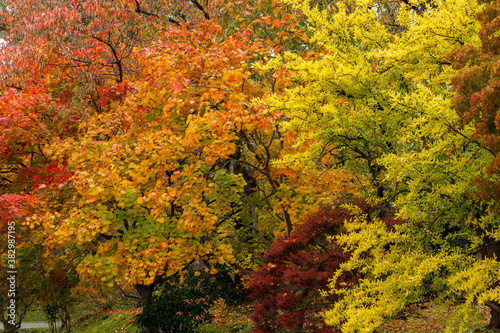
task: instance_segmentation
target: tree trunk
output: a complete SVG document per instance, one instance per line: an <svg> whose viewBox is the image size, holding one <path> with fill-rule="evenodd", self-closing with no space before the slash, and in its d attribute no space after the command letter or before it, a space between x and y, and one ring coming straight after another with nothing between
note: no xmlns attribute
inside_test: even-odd
<svg viewBox="0 0 500 333"><path fill-rule="evenodd" d="M489 237L486 237L485 241L487 245L480 251L482 258L500 258L500 242L496 241ZM484 303L490 310L491 318L488 327L493 328L500 328L500 306L499 302L495 301L488 301ZM490 287L494 288L498 287L498 283L496 283Z"/></svg>
<svg viewBox="0 0 500 333"><path fill-rule="evenodd" d="M489 307L490 309L491 318L489 323L488 326L490 328L500 328L500 305L498 302L492 301L487 301L489 302L485 302L485 305Z"/></svg>
<svg viewBox="0 0 500 333"><path fill-rule="evenodd" d="M60 310L60 317L62 325L66 333L71 333L71 317L69 309L65 306L61 305Z"/></svg>
<svg viewBox="0 0 500 333"><path fill-rule="evenodd" d="M154 282L153 284L147 285L136 285L135 288L141 298L140 304L144 308L150 304L151 304L152 300L152 295L156 284ZM159 327L155 326L152 326L147 328L147 333L161 333Z"/></svg>
<svg viewBox="0 0 500 333"><path fill-rule="evenodd" d="M13 333L17 331L20 327L20 323L13 325L8 322L8 320L1 320L3 324L4 332L5 333Z"/></svg>

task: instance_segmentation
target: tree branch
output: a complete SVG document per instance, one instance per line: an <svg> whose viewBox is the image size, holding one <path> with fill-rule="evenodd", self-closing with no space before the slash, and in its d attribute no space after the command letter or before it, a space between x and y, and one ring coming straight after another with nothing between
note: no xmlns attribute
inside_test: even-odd
<svg viewBox="0 0 500 333"><path fill-rule="evenodd" d="M208 21L210 18L210 16L209 15L201 4L196 0L190 0L204 15L204 16Z"/></svg>
<svg viewBox="0 0 500 333"><path fill-rule="evenodd" d="M127 294L123 288L122 288L115 282L114 284L122 293L124 297L136 299L141 300L141 297L136 295L128 294Z"/></svg>

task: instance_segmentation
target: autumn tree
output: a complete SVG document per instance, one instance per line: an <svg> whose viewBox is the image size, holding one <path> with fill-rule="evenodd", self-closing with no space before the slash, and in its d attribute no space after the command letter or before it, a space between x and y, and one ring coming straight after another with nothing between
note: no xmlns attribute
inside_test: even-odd
<svg viewBox="0 0 500 333"><path fill-rule="evenodd" d="M451 105L452 96L451 81L456 74L446 56L453 47L477 43L479 39L475 19L478 5L465 1L401 2L395 7L387 2L338 2L334 8L321 9L301 1L288 1L307 15L314 37L310 40L322 49L320 58L306 60L288 52L269 61L266 68L284 68L293 71L293 80L300 84L281 95L262 100L272 112L283 113L288 119L288 128L301 131L296 146L307 147L302 153L285 156L284 163L304 165L304 161L323 162L326 168L348 170L368 202L380 204L405 221L403 225L388 230L379 219L360 216L346 224L347 233L337 238L338 242L353 253L337 272L336 278L349 271L362 271L365 277L356 285L346 290L335 288L335 277L331 285L331 293L340 299L325 315L327 324L338 325L346 332L373 331L388 317L394 316L409 304L442 297L451 292L461 295L465 300L458 315L464 323L475 302L492 305L497 301L495 268L499 263L491 257L481 260L474 255L486 246L493 234L477 233L487 225L495 225L498 219L488 202L471 195L477 188L475 180L491 161L491 154L472 137L473 126L459 126L459 120ZM491 326L496 326L496 312L493 306ZM478 286L476 282L480 276L482 282Z"/></svg>
<svg viewBox="0 0 500 333"><path fill-rule="evenodd" d="M5 88L0 97L0 213L2 224L2 242L1 255L3 267L1 288L5 291L10 287L7 278L8 271L18 271L16 298L18 314L15 326L20 324L28 307L34 302L51 302L50 296L41 291L51 283L44 275L52 271L51 265L58 260L52 256L44 258L45 253L43 245L44 238L51 229L50 224L31 230L25 223L25 219L36 213L41 213L47 209L59 210L71 191L67 183L71 174L67 171L64 159L54 158L46 149L46 144L75 135L79 113L74 109L69 109L62 106L59 99L52 96L48 92L51 81L41 79L37 86L24 89ZM5 327L9 330L16 329L5 320ZM14 264L7 266L9 257L15 257ZM5 303L6 291L2 300L2 310ZM15 248L8 248L6 244L12 244ZM67 288L58 290L61 292L71 290ZM9 237L15 243L8 243ZM72 266L68 262L66 267Z"/></svg>
<svg viewBox="0 0 500 333"><path fill-rule="evenodd" d="M479 1L484 6L476 16L481 25L479 33L480 45L466 45L456 49L449 56L454 68L460 70L458 75L452 81L453 87L457 93L453 100L452 105L460 116L463 124L473 124L475 131L471 138L479 143L489 151L493 158L487 169L487 174L478 175L477 181L479 185L477 194L487 202L491 203L497 212L500 195L499 173L500 169L500 106L498 96L498 75L496 69L498 58L498 38L494 36L499 26L500 3L493 1ZM481 251L482 258L495 260L500 253L500 245L494 231L497 227L498 221L493 220L480 226L477 231L486 240ZM492 316L490 326L500 327L500 306L497 300L493 299L485 303L491 308ZM494 282L491 286L495 287L499 284Z"/></svg>
<svg viewBox="0 0 500 333"><path fill-rule="evenodd" d="M194 261L202 260L209 266L228 263L246 271L255 254L266 251L274 237L290 233L296 222L321 203L343 194L356 192L347 171L324 168L329 158L308 169L272 163L294 148L297 131L282 131L283 114L273 113L251 103L253 97L282 92L293 83L286 69L255 69L251 64L265 61L287 48L299 50L305 58L314 57L314 52L303 47L308 35L295 26L296 9L269 1L249 4L270 14L255 19L249 14L240 24L218 19L218 12L229 13L232 3L212 2L83 1L70 3L59 1L27 1L8 2L2 14L8 43L4 46L2 74L5 83L15 90L22 103L32 102L28 92L44 80L44 100L37 110L44 110L54 104L57 110L75 112L73 132L63 131L59 136L50 135L46 144L37 148L70 180L36 184L37 196L48 208L28 221L30 228L52 230L43 244L55 253L63 253L68 258L79 258L78 272L82 284L97 291L113 285L135 288L145 304L149 304L155 286L168 277L182 271ZM49 114L46 119L53 122L56 118ZM267 35L264 41L257 32ZM50 191L61 188L64 193Z"/></svg>
<svg viewBox="0 0 500 333"><path fill-rule="evenodd" d="M349 255L328 238L342 233L343 221L348 218L350 212L341 208L334 209L323 207L320 211L308 217L306 221L295 229L291 235L277 239L266 254L263 261L255 271L250 275L251 281L247 287L250 292L250 297L255 300L255 309L251 317L255 324L254 332L273 332L286 329L295 332L305 331L326 332L333 332L332 328L326 326L319 313L332 305L335 297L322 299L318 293L327 287L329 280L342 262L346 261ZM344 278L337 281L338 285L345 284L355 277L351 274L345 274Z"/></svg>
<svg viewBox="0 0 500 333"><path fill-rule="evenodd" d="M3 1L2 19L6 32L4 38L6 42L2 47L2 74L4 83L20 89L29 85L32 80L44 75L47 69L51 70L50 76L57 78L63 85L53 93L66 97L66 102L82 107L89 103L99 112L101 95L113 84L121 82L131 76L136 68L130 56L133 48L148 40L146 26L150 28L149 33L154 33L157 28L153 23L155 16L147 15L151 9L148 4L136 1L81 1L69 2L56 0L43 2L28 0L24 1Z"/></svg>
<svg viewBox="0 0 500 333"><path fill-rule="evenodd" d="M46 213L57 214L64 210L75 190L69 180L72 174L66 167L69 154L64 145L58 146L61 141L78 139L78 125L89 113L102 111L101 96L105 95L108 99L120 99L120 92L110 86L121 81L134 69L133 62L127 59L133 47L148 38L139 38L140 20L147 17L135 4L128 3L86 1L69 3L61 1L6 1L1 4L1 15L4 43L2 44L0 114L1 137L0 142L0 198L10 204L0 207L3 215L14 210L22 210L23 205L36 203L37 207L30 212L40 215ZM48 252L44 240L55 230L54 220L46 219L43 223L25 224L26 213L15 218L19 236L18 243L19 294L26 302L36 300L47 306L57 306L64 310L66 329L70 328L67 307L71 299L68 294L74 282L69 275L75 258L82 254L66 249L74 257L62 255L60 251ZM66 260L65 270L61 269L60 260ZM8 254L2 247L2 260ZM38 221L35 214L31 221ZM2 278L2 286L8 281ZM20 300L19 311L23 310ZM5 223L12 221L2 218Z"/></svg>
<svg viewBox="0 0 500 333"><path fill-rule="evenodd" d="M53 216L62 222L51 241L55 244L68 244L75 234L77 247L87 248L94 243L96 247L81 264L81 272L97 284L120 277L120 284L137 287L146 300L164 275L174 274L186 264L201 257L211 262L234 262L233 246L247 242L245 230L251 230L259 244L269 244L275 232L282 232L292 227L292 219L303 209L297 202L293 206L279 180L280 171L297 179L299 188L302 182L317 181L316 190L304 189L299 199L326 190L324 178L319 180L270 166L271 159L279 154L283 141L271 115L245 104L245 100L264 91L260 83L250 77L247 61L260 47L258 43L245 42L249 31L243 31L220 42L214 41L213 34L220 30L214 22L198 23L198 30L180 27L172 31L152 49L143 49L138 57L149 72L147 77L130 88L133 92L122 102L110 103L111 112L100 114L86 126L86 137L78 143L79 150L73 154L68 164L74 173L73 183L78 193L68 216ZM258 211L263 205L271 208L266 217ZM339 172L340 179L348 177Z"/></svg>

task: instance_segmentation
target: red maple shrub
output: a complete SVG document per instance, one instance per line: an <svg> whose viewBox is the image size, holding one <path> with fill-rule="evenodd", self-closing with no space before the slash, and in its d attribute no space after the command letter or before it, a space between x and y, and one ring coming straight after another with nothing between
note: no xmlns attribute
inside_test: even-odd
<svg viewBox="0 0 500 333"><path fill-rule="evenodd" d="M316 213L308 217L304 223L296 227L290 236L276 240L265 256L263 262L255 272L251 274L252 280L248 287L250 291L250 297L255 300L255 309L251 317L255 324L253 332L258 333L282 331L303 332L335 332L334 328L325 325L320 315L323 310L335 300L328 297L320 297L319 291L326 288L329 280L342 263L348 259L349 254L344 252L337 244L329 240L329 236L338 235L342 229L344 221L351 217L351 212L344 208L323 207ZM355 277L344 274L338 281L339 286L354 282Z"/></svg>
<svg viewBox="0 0 500 333"><path fill-rule="evenodd" d="M323 207L316 213L308 217L303 224L296 227L290 236L276 240L266 254L262 263L256 271L251 274L251 281L248 286L251 298L255 300L255 308L251 318L255 324L254 333L285 332L316 332L320 333L341 332L337 328L326 326L321 315L323 311L331 307L336 300L337 295L322 296L319 291L327 289L329 281L342 263L349 259L350 254L344 251L331 237L340 234L344 227L344 223L353 217L353 213L349 209L341 207L344 202L357 205L370 220L374 215L380 218L390 227L401 222L393 218L388 209L370 206L361 199L354 198L347 201L341 201L337 203L337 207ZM358 280L355 273L345 273L336 282L336 288L347 288Z"/></svg>

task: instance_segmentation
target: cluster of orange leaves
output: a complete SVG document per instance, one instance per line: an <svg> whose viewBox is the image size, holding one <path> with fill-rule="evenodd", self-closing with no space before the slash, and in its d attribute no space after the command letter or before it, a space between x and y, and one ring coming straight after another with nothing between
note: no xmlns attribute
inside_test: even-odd
<svg viewBox="0 0 500 333"><path fill-rule="evenodd" d="M99 291L116 283L126 288L156 284L164 277L181 271L185 265L201 258L209 264L238 262L247 267L253 254L263 252L273 238L290 232L294 224L321 204L342 192L351 192L349 174L328 169L326 160L308 169L275 164L287 154L306 147L294 146L297 133L283 129L284 115L269 113L266 106L256 100L274 93L279 94L294 84L286 70L259 71L254 66L287 49L294 48L308 57L315 53L302 47L308 33L298 24L304 19L288 6L272 1L212 2L200 11L174 1L161 4L149 1L73 1L52 0L47 2L25 0L13 2L4 18L8 29L8 41L0 58L3 94L0 98L1 125L0 144L0 168L10 168L0 186L0 195L15 193L28 194L38 200L40 210L22 225L36 234L48 257L55 253L65 253L59 258L75 264L83 286ZM171 16L181 11L190 18L182 23L182 16ZM47 177L49 172L62 174L63 178Z"/></svg>

